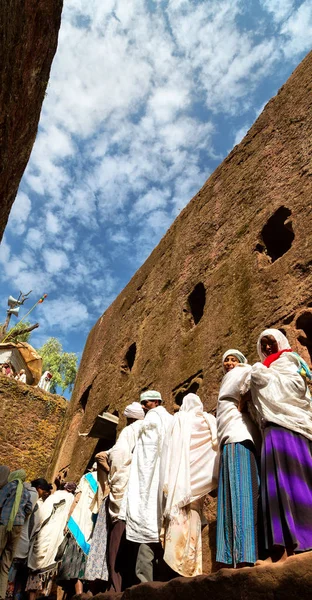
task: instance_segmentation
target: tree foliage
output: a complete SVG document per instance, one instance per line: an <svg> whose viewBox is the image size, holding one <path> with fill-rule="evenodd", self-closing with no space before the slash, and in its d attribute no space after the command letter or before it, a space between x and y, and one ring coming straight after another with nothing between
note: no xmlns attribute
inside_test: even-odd
<svg viewBox="0 0 312 600"><path fill-rule="evenodd" d="M14 336L14 343L19 342L28 342L29 339L31 334L31 331L20 333L20 331L21 331L28 328L32 325L29 321L25 321L21 323L19 323L10 329L7 335L8 335L9 340L11 336L11 332L14 334L18 334Z"/></svg>
<svg viewBox="0 0 312 600"><path fill-rule="evenodd" d="M57 338L49 338L47 341L38 351L43 360L43 371L49 370L53 375L50 390L51 393L57 393L57 387L61 388L63 394L67 387L70 392L71 391L74 383L77 371L77 364L78 358L76 354L64 352L61 344Z"/></svg>

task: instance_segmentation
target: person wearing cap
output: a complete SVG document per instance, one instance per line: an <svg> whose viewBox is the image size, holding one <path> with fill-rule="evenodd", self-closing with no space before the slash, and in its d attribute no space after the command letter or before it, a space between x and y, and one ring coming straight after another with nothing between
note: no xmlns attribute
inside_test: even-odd
<svg viewBox="0 0 312 600"><path fill-rule="evenodd" d="M137 443L134 450L131 464L126 502L122 506L119 517L126 520L126 536L127 540L134 543L138 552L135 571L140 582L154 581L153 565L157 560L162 561L162 551L159 538L160 530L160 513L158 503L160 467L160 457L166 433L173 418L162 405L162 398L160 392L153 390L148 390L141 393L140 402L146 415L139 432Z"/></svg>
<svg viewBox="0 0 312 600"><path fill-rule="evenodd" d="M122 501L127 489L132 458L138 435L141 426L145 415L143 408L139 402L133 402L127 406L123 414L126 418L127 425L121 432L115 445L108 451L104 453L100 453L95 457L102 463L106 457L108 470L108 480L110 491L108 501L108 507L109 519L111 523L111 530L108 545L109 591L119 592L135 583L133 576L135 566L135 562L131 564L132 554L128 552L129 543L127 543L125 533L125 522L118 519ZM101 554L106 540L104 540L103 531L101 531ZM103 579L104 570L102 569L100 578L97 572L97 579Z"/></svg>

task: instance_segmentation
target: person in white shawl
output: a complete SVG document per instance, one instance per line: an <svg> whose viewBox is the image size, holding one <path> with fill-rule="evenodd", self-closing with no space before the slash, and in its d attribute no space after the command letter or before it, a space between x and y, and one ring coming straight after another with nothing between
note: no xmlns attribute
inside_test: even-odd
<svg viewBox="0 0 312 600"><path fill-rule="evenodd" d="M221 455L218 494L217 537L217 551L216 558L217 562L234 567L254 564L258 556L257 531L257 515L259 482L256 458L256 446L260 435L244 407L240 391L251 370L244 355L238 349L230 349L222 356L222 362L224 373L219 394L217 408L217 429Z"/></svg>
<svg viewBox="0 0 312 600"><path fill-rule="evenodd" d="M153 563L154 557L161 549L159 538L161 524L158 501L159 487L160 461L161 453L166 432L173 418L161 404L162 400L160 392L153 390L147 390L140 395L140 401L146 414L138 435L138 440L134 450L131 464L126 501L121 508L119 518L126 521L126 539L139 545L136 567L136 575L141 582L153 580Z"/></svg>
<svg viewBox="0 0 312 600"><path fill-rule="evenodd" d="M138 436L145 414L140 402L133 402L125 408L124 415L127 420L127 425L121 432L115 445L108 451L109 477L109 483L110 489L108 510L111 521L111 529L108 548L108 561L110 577L110 582L109 591L120 592L133 583L131 580L132 571L130 563L132 557L127 555L127 544L125 534L125 522L119 519L119 515L122 501L126 502L126 496L132 458L134 449L136 445Z"/></svg>
<svg viewBox="0 0 312 600"><path fill-rule="evenodd" d="M291 554L312 549L312 414L311 397L307 382L312 377L307 364L297 353L292 351L285 335L277 329L267 329L261 333L256 347L262 362L253 365L250 375L250 386L253 403L262 422L263 432L263 440L261 458L261 483L267 557L265 561L276 563L283 561Z"/></svg>
<svg viewBox="0 0 312 600"><path fill-rule="evenodd" d="M201 526L205 496L217 486L218 466L218 451L216 421L214 416L203 411L203 405L198 395L189 392L184 398L179 412L175 414L173 421L167 432L161 461L160 478L160 493L163 497L164 541L164 560L173 570L183 576L194 576L202 573L202 559Z"/></svg>
<svg viewBox="0 0 312 600"><path fill-rule="evenodd" d="M80 480L76 491L74 507L70 514L67 526L69 533L69 541L64 554L58 576L58 581L66 581L71 580L75 581L75 592L78 594L83 592L83 585L82 581L84 578L87 559L89 554L96 517L98 513L98 489L97 472L94 470L83 475Z"/></svg>
<svg viewBox="0 0 312 600"><path fill-rule="evenodd" d="M64 531L70 509L74 500L73 494L65 490L59 490L47 498L45 502L41 504L36 514L36 524L30 541L30 545L28 557L28 565L30 572L25 591L29 591L29 596L30 600L34 600L38 591L45 591L47 596L49 592L49 585L52 581L52 577L56 574L58 565L55 559L59 546L63 541L65 536Z"/></svg>

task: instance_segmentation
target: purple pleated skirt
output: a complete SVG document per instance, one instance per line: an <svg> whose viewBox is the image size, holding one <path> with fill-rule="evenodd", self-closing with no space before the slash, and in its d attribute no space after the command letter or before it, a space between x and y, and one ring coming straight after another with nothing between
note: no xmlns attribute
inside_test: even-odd
<svg viewBox="0 0 312 600"><path fill-rule="evenodd" d="M264 440L262 448L261 465L261 487L266 549L270 549L274 546L282 546L297 552L312 550L312 442L300 434L271 423L264 429Z"/></svg>

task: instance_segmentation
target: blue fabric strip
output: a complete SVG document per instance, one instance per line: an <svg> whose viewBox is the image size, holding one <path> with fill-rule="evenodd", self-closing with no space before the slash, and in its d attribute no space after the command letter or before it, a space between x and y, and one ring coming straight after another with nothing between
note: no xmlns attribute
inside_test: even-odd
<svg viewBox="0 0 312 600"><path fill-rule="evenodd" d="M67 526L70 531L75 539L77 543L86 555L88 555L90 550L90 545L85 539L84 535L77 524L71 516L68 522Z"/></svg>
<svg viewBox="0 0 312 600"><path fill-rule="evenodd" d="M87 473L85 476L85 478L88 482L93 492L96 493L98 486L98 484L96 480L92 474L93 473Z"/></svg>

